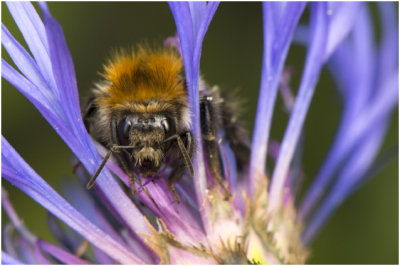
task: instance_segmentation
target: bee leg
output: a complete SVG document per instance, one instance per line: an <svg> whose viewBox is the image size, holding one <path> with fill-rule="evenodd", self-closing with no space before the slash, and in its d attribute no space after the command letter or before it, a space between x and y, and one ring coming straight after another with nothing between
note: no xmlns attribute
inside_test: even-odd
<svg viewBox="0 0 400 266"><path fill-rule="evenodd" d="M133 196L137 195L139 192L137 189L135 184L137 183L139 186L145 193L155 206L158 208L158 205L150 194L147 188L143 186L140 177L136 177L136 176L133 169L132 168L127 162L131 161L130 160L126 158L130 157L129 152L128 154L124 149L122 153L117 153L117 156L121 156L119 157L123 160L120 160L122 167L124 171L128 175L131 188L131 192Z"/></svg>
<svg viewBox="0 0 400 266"><path fill-rule="evenodd" d="M124 170L128 175L130 183L131 188L131 192L133 196L137 195L139 192L136 187L136 183L140 186L147 196L157 208L158 206L153 198L150 194L146 187L143 186L140 178L141 177L137 178L133 170L134 169L129 169L125 162L126 161L121 161L124 163L122 163Z"/></svg>
<svg viewBox="0 0 400 266"><path fill-rule="evenodd" d="M133 171L126 171L127 174L128 172L129 182L130 180L131 191L133 195L139 194L138 193L138 192L135 185L136 183L136 176ZM140 179L141 178L137 179L140 186L142 186Z"/></svg>
<svg viewBox="0 0 400 266"><path fill-rule="evenodd" d="M221 115L222 119L222 126L224 130L226 137L230 144L231 149L235 155L237 162L237 167L239 172L243 172L249 164L250 152L250 143L248 140L248 136L244 126L239 118L237 114L237 110L240 104L233 98L227 95L223 97L226 99L221 103L220 108Z"/></svg>
<svg viewBox="0 0 400 266"><path fill-rule="evenodd" d="M135 183L136 182L137 182L144 192L154 205L155 206L158 208L158 205L151 195L148 190L145 186L144 187L140 178L135 179L137 178L136 177L134 173L130 174L129 174L131 186L131 190L133 195L135 195L139 193L136 188Z"/></svg>
<svg viewBox="0 0 400 266"><path fill-rule="evenodd" d="M220 186L224 191L224 193L225 199L229 199L231 197L231 193L227 187L226 186L223 180L221 175L222 169L221 170L222 160L219 151L219 149L218 145L216 141L206 141L208 140L204 141L204 142L206 150L206 155L209 167L210 170L214 178L214 179Z"/></svg>
<svg viewBox="0 0 400 266"><path fill-rule="evenodd" d="M173 194L174 198L174 202L179 203L180 203L180 199L178 194L175 189L174 184L180 180L180 179L183 175L186 169L186 167L184 164L180 164L173 168L173 169L168 179L168 187L171 193Z"/></svg>
<svg viewBox="0 0 400 266"><path fill-rule="evenodd" d="M214 108L212 102L213 98L209 96L205 96L200 99L200 111L201 127L204 146L205 146L206 156L209 168L213 176L215 181L223 188L225 195L225 199L228 199L231 195L230 191L226 186L223 181L222 174L222 160L220 155L219 150L218 144L216 138L217 127L216 122L216 116Z"/></svg>
<svg viewBox="0 0 400 266"><path fill-rule="evenodd" d="M131 165L127 162L130 162L130 154L126 151L128 150L122 150L122 152L119 152L117 155L119 158L124 171L124 172L128 174L129 179L131 187L131 191L133 195L136 195L138 192L135 185L136 183L136 177ZM117 131L118 131L117 121L115 116L114 115L111 119L110 127L111 129L111 139L113 143L117 143L119 145L121 144L117 136L118 135ZM140 177L138 180L139 180L140 183Z"/></svg>
<svg viewBox="0 0 400 266"><path fill-rule="evenodd" d="M192 134L189 130L181 135L181 140L183 143L184 147L178 147L181 149L185 149L189 158L186 158L186 157L182 155L179 160L177 160L175 164L172 168L172 171L168 179L168 187L171 193L173 194L174 198L174 202L179 203L180 199L178 194L175 189L174 184L179 181L184 174L186 169L189 169L190 174L193 175L191 165L191 160L193 155L194 145ZM178 143L179 146L183 144Z"/></svg>

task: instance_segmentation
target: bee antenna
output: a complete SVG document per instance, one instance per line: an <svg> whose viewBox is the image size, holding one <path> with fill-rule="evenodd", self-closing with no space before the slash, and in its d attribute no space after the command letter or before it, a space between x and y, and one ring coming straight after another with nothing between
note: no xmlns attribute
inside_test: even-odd
<svg viewBox="0 0 400 266"><path fill-rule="evenodd" d="M96 180L98 176L104 167L106 163L110 157L113 151L111 150L110 150L103 159L100 165L93 176L91 178L87 184L86 187L88 190L92 188L95 183Z"/></svg>
<svg viewBox="0 0 400 266"><path fill-rule="evenodd" d="M113 145L111 149L108 151L106 155L103 159L100 165L93 176L91 178L87 184L86 187L87 189L91 189L94 185L97 178L101 172L112 153L118 151L119 149L123 149L134 148L134 146L125 146Z"/></svg>
<svg viewBox="0 0 400 266"><path fill-rule="evenodd" d="M178 135L177 139L177 143L181 152L185 162L185 166L189 169L190 175L193 176L194 174L194 172L190 157L187 151L181 138Z"/></svg>
<svg viewBox="0 0 400 266"><path fill-rule="evenodd" d="M191 177L192 176L194 175L194 172L190 157L180 136L176 134L175 134L171 136L159 143L159 145L162 145L170 141L175 140L176 140L181 153L185 162L185 166L189 169Z"/></svg>

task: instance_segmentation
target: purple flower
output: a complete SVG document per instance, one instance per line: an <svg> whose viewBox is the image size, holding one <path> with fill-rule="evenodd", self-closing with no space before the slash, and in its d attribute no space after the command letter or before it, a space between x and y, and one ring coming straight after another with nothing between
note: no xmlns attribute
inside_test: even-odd
<svg viewBox="0 0 400 266"><path fill-rule="evenodd" d="M221 187L213 185L213 178L204 159L204 148L197 144L193 159L194 177L185 176L176 186L182 202L175 205L162 169L158 180L144 184L152 198L141 192L133 198L127 192L130 185L127 176L114 161L109 162L100 175L93 190L87 191L77 186L71 187L66 200L32 169L2 136L2 176L8 181L41 205L49 212L48 225L59 245L50 243L33 234L21 221L8 199L6 190L2 190L2 205L11 222L3 227L2 264L88 263L107 264L122 263L126 264L187 263L197 264L236 263L304 263L308 256L309 245L327 219L342 202L373 175L379 149L387 131L390 116L398 102L398 29L392 3L379 4L382 33L381 41L375 43L368 7L364 3L324 2L307 3L265 2L263 6L264 52L262 60L261 83L249 164L244 171L238 173L232 150L221 132L219 148L222 156L227 185L233 196L227 200ZM8 7L29 48L29 53L2 24L2 44L18 70L2 59L2 76L30 100L68 146L76 157L76 174L83 187L96 170L107 150L89 137L82 120L74 67L61 27L51 15L45 2L38 3L43 14L43 22L29 2L7 2ZM301 143L304 122L323 66L328 67L342 97L343 113L336 137L318 174L300 202L296 202L301 176ZM192 130L196 143L202 143L198 87L203 86L199 76L201 50L205 34L218 7L219 2L171 2L169 5L176 24L178 35L167 42L177 45L183 58L191 114ZM290 90L285 63L289 49L295 41L305 44L307 52L299 87L295 98ZM289 121L281 142L271 140L269 135L275 103L279 90L284 100ZM299 21L306 8L310 10L308 24L299 25ZM275 161L273 169L266 169L267 154ZM111 172L122 181L118 183Z"/></svg>

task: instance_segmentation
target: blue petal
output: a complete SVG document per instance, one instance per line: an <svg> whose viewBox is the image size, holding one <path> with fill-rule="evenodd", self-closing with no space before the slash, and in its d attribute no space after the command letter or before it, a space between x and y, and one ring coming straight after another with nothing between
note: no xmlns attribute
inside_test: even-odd
<svg viewBox="0 0 400 266"><path fill-rule="evenodd" d="M200 123L199 113L198 78L193 73L195 41L196 38L194 30L191 12L188 2L169 2L170 8L174 17L180 41L187 85L188 89L188 97L189 105L192 117L192 131L194 134L195 142L201 143ZM200 202L205 198L206 180L204 169L204 164L202 147L200 144L195 151L193 163L195 174L194 182L196 187L197 201Z"/></svg>
<svg viewBox="0 0 400 266"><path fill-rule="evenodd" d="M207 5L207 3L206 2L198 1L192 1L188 2L188 3L192 20L193 30L193 31L195 34L196 35L200 26L202 22L202 16L204 12Z"/></svg>
<svg viewBox="0 0 400 266"><path fill-rule="evenodd" d="M18 26L41 71L47 81L52 86L50 86L54 93L56 93L54 79L52 75L52 71L50 58L48 52L48 45L44 26L39 16L30 2L21 2L7 1L7 5L10 12Z"/></svg>
<svg viewBox="0 0 400 266"><path fill-rule="evenodd" d="M382 34L382 40L379 48L378 55L377 65L378 77L377 84L379 85L385 82L385 80L389 79L393 74L398 73L398 67L399 45L398 40L399 42L398 20L396 16L398 12L398 7L396 7L394 2L380 2L378 5L378 9L380 16L380 27Z"/></svg>
<svg viewBox="0 0 400 266"><path fill-rule="evenodd" d="M8 81L24 95L39 111L43 116L62 138L71 149L75 149L77 147L82 150L82 145L79 145L76 137L71 134L71 132L64 122L63 115L58 113L63 111L56 108L52 108L47 104L49 99L41 97L44 95L40 92L40 88L38 88L14 69L6 62L2 59L2 77ZM87 152L85 149L83 152Z"/></svg>
<svg viewBox="0 0 400 266"><path fill-rule="evenodd" d="M65 223L75 230L90 242L121 263L127 263L132 264L142 263L142 260L127 250L108 235L103 232L84 217L68 203L42 179L30 168L2 136L2 175L11 183L17 187L52 213Z"/></svg>
<svg viewBox="0 0 400 266"><path fill-rule="evenodd" d="M196 72L191 73L193 74L191 75L198 76L198 74L200 63L201 50L204 37L207 31L211 21L219 5L219 2L213 1L215 2L208 2L205 8L197 10L194 13L199 13L200 16L201 14L201 22L199 26L195 30L195 34L196 38L195 39L193 67ZM191 11L193 15L193 10L192 8Z"/></svg>
<svg viewBox="0 0 400 266"><path fill-rule="evenodd" d="M324 61L327 61L340 43L346 38L351 31L353 27L358 14L360 8L363 3L359 2L346 2L328 2L328 8L327 13L330 17L329 35L327 43L326 55L325 53L324 57ZM310 35L309 28L303 25L299 25L295 33L294 39L298 44L306 45Z"/></svg>
<svg viewBox="0 0 400 266"><path fill-rule="evenodd" d="M372 141L370 136L381 136L383 139L382 127L385 127L382 121L386 121L388 117L398 101L398 75L396 72L387 83L379 90L386 91L385 97L381 97L373 102L366 104L365 109L359 116L354 118L352 125L342 126L341 134L337 136L329 154L320 172L307 193L301 204L300 213L303 220L308 216L321 197L325 194L328 189L329 183L334 177L332 172L343 162L348 162L356 159L351 157L364 157L375 156L375 152L364 150L360 153L353 152L362 149L367 149L362 146L372 145L377 142L382 141L377 137ZM344 183L341 189L345 191L356 184ZM367 169L371 162L363 165ZM362 182L362 180L357 180L357 182ZM352 178L350 175L346 178ZM362 172L357 175L361 176ZM335 210L332 207L331 211Z"/></svg>
<svg viewBox="0 0 400 266"><path fill-rule="evenodd" d="M1 264L6 265L21 265L26 264L15 258L13 257L4 251L2 251L1 254Z"/></svg>
<svg viewBox="0 0 400 266"><path fill-rule="evenodd" d="M268 141L274 106L278 89L279 80L283 69L283 67L294 31L300 17L305 7L305 3L290 3L286 5L281 18L281 22L273 20L276 9L280 10L281 6L268 2L263 3L264 47L264 51L262 65L261 81L259 98L257 106L257 110L251 150L250 169L248 184L249 182L252 192L257 184L256 179L257 174L263 174L265 171L265 165L268 147Z"/></svg>
<svg viewBox="0 0 400 266"><path fill-rule="evenodd" d="M41 1L40 5L42 9L47 37L49 48L49 53L52 65L52 70L60 96L60 101L65 107L63 108L69 112L65 112L69 123L75 135L85 135L86 131L83 124L81 115L77 85L74 67L72 57L67 46L61 26L57 22L51 15L45 3Z"/></svg>
<svg viewBox="0 0 400 266"><path fill-rule="evenodd" d="M361 8L355 24L352 37L353 41L353 53L351 56L355 63L355 67L352 72L353 74L352 83L347 87L348 95L344 100L349 101L348 106L354 110L350 110L355 114L363 108L368 100L372 97L373 90L377 88L375 83L376 77L375 73L376 71L376 55L374 41L373 26L366 6L364 4Z"/></svg>
<svg viewBox="0 0 400 266"><path fill-rule="evenodd" d="M330 25L329 34L325 56L325 60L327 60L338 45L349 33L351 31L358 14L359 9L363 2L352 2L328 2L329 7L327 11L331 17L330 21Z"/></svg>
<svg viewBox="0 0 400 266"><path fill-rule="evenodd" d="M170 9L174 17L179 37L182 50L182 54L186 76L186 80L188 88L190 89L193 87L192 82L192 65L194 45L194 38L193 23L191 17L190 9L189 5L185 2L169 2Z"/></svg>
<svg viewBox="0 0 400 266"><path fill-rule="evenodd" d="M88 220L90 220L92 223L100 228L108 234L114 239L121 244L124 243L117 232L115 230L109 223L109 222L103 215L93 201L89 196L87 192L83 191L84 188L75 184L69 182L63 185L63 189L64 193L63 193L68 201L69 202L82 213L84 213Z"/></svg>
<svg viewBox="0 0 400 266"><path fill-rule="evenodd" d="M384 135L388 126L388 120L385 120L376 125L377 130L374 131L369 134L363 145L358 146L356 150L353 151L353 155L347 161L343 167L341 172L334 186L325 199L307 226L306 230L302 233L302 241L306 246L312 241L325 222L348 196L354 191L353 188L362 180L360 180L365 174L365 172L374 159L382 143Z"/></svg>
<svg viewBox="0 0 400 266"><path fill-rule="evenodd" d="M219 2L210 2L207 4L199 2L194 3L182 2L168 2L175 20L181 44L184 64L189 96L189 103L195 119L194 124L195 131L199 131L199 104L198 89L201 48L204 37L212 18L218 6Z"/></svg>
<svg viewBox="0 0 400 266"><path fill-rule="evenodd" d="M82 259L58 247L46 241L42 240L38 240L37 244L41 249L49 254L58 260L63 263L68 264L82 265L89 264L89 262Z"/></svg>
<svg viewBox="0 0 400 266"><path fill-rule="evenodd" d="M94 173L101 161L101 159L90 138L83 124L80 111L76 81L72 60L65 41L61 28L48 11L45 3L39 3L43 10L45 21L45 27L49 50L44 53L43 56L50 56L52 70L46 74L55 75L56 85L55 89L60 97L58 98L49 96L46 100L38 99L39 94L36 90L45 90L46 88L37 88L29 81L13 69L7 64L3 69L2 74L34 104L71 149L90 173ZM132 203L129 198L125 195L121 188L108 171L104 170L98 179L96 184L103 192L113 207L124 220L129 228L133 231L149 233L149 229L142 214L136 209L132 208ZM28 34L27 38L40 42L43 38L41 31L33 31ZM26 31L26 27L31 27L22 25L22 30ZM47 101L50 106L43 106ZM46 97L50 94L41 93ZM36 12L34 9L30 12Z"/></svg>
<svg viewBox="0 0 400 266"><path fill-rule="evenodd" d="M274 48L273 46L274 51L272 55L274 59L273 61L279 69L282 64L282 69L289 49L290 43L293 37L294 30L297 25L299 19L304 10L306 3L304 2L294 2L286 4L282 14L280 20L276 26L275 41ZM274 13L277 12L277 6L278 2L276 2L273 11Z"/></svg>
<svg viewBox="0 0 400 266"><path fill-rule="evenodd" d="M181 45L186 79L188 90L188 98L190 110L192 114L192 130L196 143L202 143L202 138L200 128L199 91L199 70L201 50L203 39L213 16L219 4L218 2L208 2L208 4L196 2L197 3L187 2L169 2L170 8L174 17ZM206 194L206 175L204 165L204 160L202 146L198 145L195 151L193 163L195 173L194 184L196 189L197 201L198 205L202 207ZM202 216L202 221L206 228L208 224L208 216L205 212L206 208L201 208L200 212Z"/></svg>
<svg viewBox="0 0 400 266"><path fill-rule="evenodd" d="M310 42L305 65L296 101L291 114L281 145L281 149L273 172L270 193L270 208L273 209L277 207L280 202L283 187L299 138L314 91L316 83L318 80L319 74L323 64L323 56L326 50L326 44L328 33L329 20L328 19L326 3L316 3L312 6L311 13L311 21L310 21L312 36Z"/></svg>
<svg viewBox="0 0 400 266"><path fill-rule="evenodd" d="M70 251L74 252L79 249L79 248L84 240L80 235L70 228L62 225L62 221L61 223L54 215L49 212L48 212L46 216L46 224L50 232L59 245Z"/></svg>
<svg viewBox="0 0 400 266"><path fill-rule="evenodd" d="M41 88L36 87L30 80L24 77L5 61L2 58L2 77L4 78L11 84L21 92L27 99L31 101L40 112L53 126L59 134L63 133L67 134L68 129L65 126L63 122L63 111L51 105L53 103L44 95L47 95L41 92ZM74 141L71 139L72 143Z"/></svg>
<svg viewBox="0 0 400 266"><path fill-rule="evenodd" d="M138 197L155 215L163 220L171 232L178 236L190 235L193 239L198 240L198 242L206 241L204 233L201 227L201 223L197 218L196 213L193 213L187 204L174 204L173 196L169 190L165 179L158 179L157 181L144 184L152 197L152 200L144 193L139 193ZM128 187L129 183L129 178L118 165L109 161L106 165L110 170L120 177L120 178ZM103 156L106 153L105 149L99 147L100 152ZM196 243L188 243L192 245ZM197 205L196 210L197 212Z"/></svg>
<svg viewBox="0 0 400 266"><path fill-rule="evenodd" d="M47 88L47 83L44 79L41 72L36 63L30 55L15 39L4 25L2 23L2 30L1 41L3 46L7 51L15 64L26 77L30 77L31 82L37 87L42 87Z"/></svg>
<svg viewBox="0 0 400 266"><path fill-rule="evenodd" d="M314 206L326 192L331 181L334 177L334 173L339 167L341 163L348 161L351 154L360 145L364 145L368 139L370 134L381 129L376 126L388 116L398 100L398 68L392 65L392 69L386 69L387 73L382 73L378 70L372 69L371 66L375 66L377 61L383 60L381 56L376 59L376 53L372 46L374 42L372 35L372 27L369 23L369 18L365 5L354 28L355 33L353 39L349 40L341 45L333 56L332 65L331 69L335 79L339 81L338 84L343 95L345 107L343 117L337 134L326 159L312 185L307 192L301 204L300 213L303 219L307 219ZM386 55L395 53L397 47L389 46L385 48L392 49L380 54L387 58ZM379 73L383 74L384 78L378 75Z"/></svg>
<svg viewBox="0 0 400 266"><path fill-rule="evenodd" d="M17 214L11 203L8 198L8 194L6 190L2 188L1 199L1 204L7 215L15 228L22 237L28 241L28 242L33 243L36 241L37 237L30 232L25 226L22 221Z"/></svg>

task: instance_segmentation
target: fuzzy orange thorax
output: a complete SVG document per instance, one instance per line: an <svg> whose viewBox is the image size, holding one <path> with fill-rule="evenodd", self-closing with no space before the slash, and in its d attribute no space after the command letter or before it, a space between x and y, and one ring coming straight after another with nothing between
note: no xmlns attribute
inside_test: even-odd
<svg viewBox="0 0 400 266"><path fill-rule="evenodd" d="M168 103L177 102L184 104L187 100L187 90L181 73L183 64L181 58L172 49L162 49L154 50L141 47L137 52L133 51L132 52L118 51L104 66L104 73L101 75L105 78L106 84L111 84L102 89L103 95L99 98L100 104L116 108L117 106L134 103L146 103L152 100Z"/></svg>

